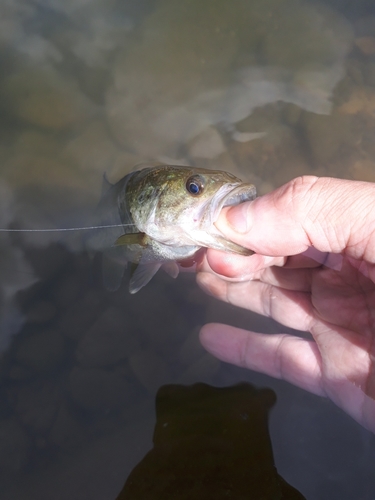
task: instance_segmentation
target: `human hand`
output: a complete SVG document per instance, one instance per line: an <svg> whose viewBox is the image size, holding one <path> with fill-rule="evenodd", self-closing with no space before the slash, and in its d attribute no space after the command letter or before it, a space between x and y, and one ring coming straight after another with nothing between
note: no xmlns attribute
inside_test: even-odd
<svg viewBox="0 0 375 500"><path fill-rule="evenodd" d="M312 333L312 341L285 334L263 334L218 324L206 324L201 331L201 342L207 350L222 360L284 379L313 393L328 397L364 426L375 433L375 184L308 176L295 179L278 189L253 201L223 210L216 224L226 237L255 251L256 255L245 257L208 249L197 278L199 285L214 297L272 318L285 326Z"/></svg>

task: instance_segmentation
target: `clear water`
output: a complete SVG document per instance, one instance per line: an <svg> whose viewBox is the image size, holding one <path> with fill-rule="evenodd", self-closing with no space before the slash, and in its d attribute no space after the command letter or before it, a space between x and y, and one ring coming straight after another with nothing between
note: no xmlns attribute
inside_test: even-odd
<svg viewBox="0 0 375 500"><path fill-rule="evenodd" d="M4 0L0 5L0 227L53 228L86 225L98 201L104 171L113 182L127 173L136 163L150 159L226 169L257 185L260 195L302 173L375 181L375 8L371 1L346 2L342 0L320 3L291 0L126 1L77 0ZM2 233L0 243L0 381L0 453L1 499L115 500L131 471L152 447L156 392L163 384L204 382L219 387L245 382L274 390L278 400L270 412L269 430L278 474L309 499L373 499L375 495L375 438L330 402L280 381L224 364L205 353L198 343L198 327L212 320L270 333L281 330L271 321L213 300L198 289L193 275L182 275L175 281L160 272L137 296L128 295L126 284L115 294L102 289L97 258L92 262L82 248L82 234Z"/></svg>

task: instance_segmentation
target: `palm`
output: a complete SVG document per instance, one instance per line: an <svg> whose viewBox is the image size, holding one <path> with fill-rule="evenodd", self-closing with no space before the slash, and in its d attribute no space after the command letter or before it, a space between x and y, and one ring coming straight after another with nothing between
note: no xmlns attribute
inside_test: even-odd
<svg viewBox="0 0 375 500"><path fill-rule="evenodd" d="M261 261L257 262L254 255L254 268L253 279L240 282L230 282L208 273L202 273L198 281L215 296L231 303L271 317L280 323L297 330L310 331L314 341L309 341L296 336L282 334L268 335L245 331L221 325L207 325L202 332L202 342L212 352L222 359L285 379L314 393L327 396L365 426L375 430L375 336L374 322L375 284L370 278L372 269L364 263L343 258L340 271L324 267L309 267L305 261L301 267L297 256L287 260L275 260L274 265L262 268ZM222 271L222 257L211 252L210 264L217 271ZM233 259L226 274L234 276L242 265L241 260L237 271L231 272L230 266L236 267Z"/></svg>

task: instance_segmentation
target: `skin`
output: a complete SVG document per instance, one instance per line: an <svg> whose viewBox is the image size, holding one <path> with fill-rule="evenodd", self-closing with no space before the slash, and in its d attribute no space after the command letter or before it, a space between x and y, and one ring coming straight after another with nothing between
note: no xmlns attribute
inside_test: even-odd
<svg viewBox="0 0 375 500"><path fill-rule="evenodd" d="M208 324L203 327L200 334L201 342L207 350L224 361L281 378L318 395L328 397L365 427L375 433L375 184L362 182L307 176L295 179L272 192L251 202L223 210L216 224L227 238L256 251L255 255L245 257L209 249L199 268L198 283L208 293L221 300L272 318L285 326L311 333L311 340L288 334L264 334L219 324Z"/></svg>

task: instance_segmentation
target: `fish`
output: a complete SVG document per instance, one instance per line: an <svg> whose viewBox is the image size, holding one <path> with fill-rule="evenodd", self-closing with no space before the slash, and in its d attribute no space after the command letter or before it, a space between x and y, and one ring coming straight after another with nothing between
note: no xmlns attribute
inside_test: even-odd
<svg viewBox="0 0 375 500"><path fill-rule="evenodd" d="M114 290L120 288L125 268L129 262L133 268L129 284L129 293L134 294L147 284L161 267L175 278L179 273L179 264L194 256L202 248L210 248L230 252L241 255L252 255L253 251L229 240L214 225L222 208L252 200L257 196L254 184L246 183L229 172L185 166L163 165L145 167L131 172L114 184L110 184L105 177L103 181L102 199L98 207L100 226L112 226L91 242L91 247L103 251L103 280L107 289Z"/></svg>

